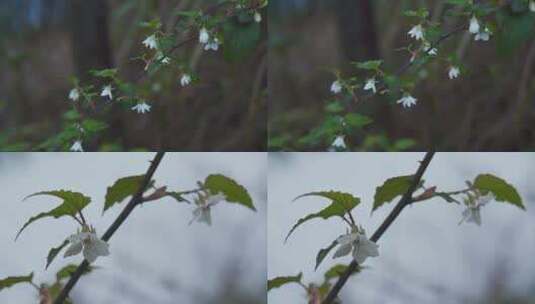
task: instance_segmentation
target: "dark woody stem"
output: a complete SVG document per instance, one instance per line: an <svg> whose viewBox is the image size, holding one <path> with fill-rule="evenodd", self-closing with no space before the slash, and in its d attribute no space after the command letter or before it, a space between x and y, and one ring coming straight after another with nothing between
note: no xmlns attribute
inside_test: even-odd
<svg viewBox="0 0 535 304"><path fill-rule="evenodd" d="M369 240L377 242L399 215L403 209L411 203L413 194L417 189L425 172L435 153L436 152L427 152L423 160L422 160L410 186L398 203ZM332 304L349 278L359 266L356 261L352 261L344 273L341 275L336 283L330 291L322 304Z"/></svg>
<svg viewBox="0 0 535 304"><path fill-rule="evenodd" d="M109 241L112 236L128 217L134 209L137 206L143 202L143 194L149 186L151 180L165 153L163 152L158 152L152 161L150 167L146 173L139 189L134 195L126 206L102 237L102 240ZM61 292L55 300L53 304L62 304L68 296L70 292L81 276L88 268L89 264L85 259L73 273Z"/></svg>

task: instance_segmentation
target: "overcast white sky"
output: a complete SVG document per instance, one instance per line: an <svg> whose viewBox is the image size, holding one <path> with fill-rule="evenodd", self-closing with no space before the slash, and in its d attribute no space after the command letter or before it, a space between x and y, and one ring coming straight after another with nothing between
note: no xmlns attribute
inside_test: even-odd
<svg viewBox="0 0 535 304"><path fill-rule="evenodd" d="M521 293L530 287L535 288L535 212L533 186L535 167L535 154L495 153L486 154L468 153L437 153L424 177L428 186L437 185L442 190L454 190L462 188L465 180L470 180L480 173L491 173L502 177L517 187L529 211L525 212L509 205L494 202L482 210L483 226L458 225L463 208L436 200L407 208L379 241L380 257L366 260L369 269L351 279L342 292L343 299L350 303L389 303L466 303L475 298L487 287L489 274L504 270L508 276L506 280L511 287ZM349 153L340 154L326 153L301 153L297 154L269 154L268 201L268 277L296 274L303 270L305 282L321 282L325 270L338 263L350 263L350 257L334 260L329 256L315 273L313 268L317 252L345 231L345 225L339 220L313 220L297 229L286 244L282 243L289 229L300 217L319 210L327 204L321 198L307 198L291 203L292 199L301 194L321 190L338 190L352 193L363 200L354 212L358 220L371 235L392 208L393 204L382 208L370 216L371 207L375 188L390 177L414 173L424 153ZM305 303L302 288L290 285L268 293L269 304Z"/></svg>
<svg viewBox="0 0 535 304"><path fill-rule="evenodd" d="M266 178L267 153L167 153L155 175L156 185L168 185L172 191L194 189L197 181L212 173L223 173L235 179L249 190L258 209L256 213L235 204L217 205L212 214L214 224L211 228L198 224L188 226L191 216L192 207L179 204L168 198L136 209L110 241L111 256L97 259L96 265L102 267L81 280L72 293L78 304L99 303L176 303L191 304L204 303L219 290L231 285L225 273L235 276L241 289L263 299L266 276ZM17 231L30 216L53 208L58 203L54 198L37 197L21 202L26 195L42 190L65 189L82 192L93 198L93 203L86 208L85 215L101 235L124 207L114 207L101 216L106 187L121 177L145 173L155 153L93 153L89 154L59 153L1 153L0 158L2 199L0 203L0 277L27 274L35 270L35 282L51 281L57 270L68 263L80 263L81 257L65 259L58 257L48 271L44 272L45 260L50 248L59 244L76 229L75 223L67 219L44 219L29 226L16 243L12 241ZM0 292L0 303L37 303L35 290L28 286L19 286Z"/></svg>

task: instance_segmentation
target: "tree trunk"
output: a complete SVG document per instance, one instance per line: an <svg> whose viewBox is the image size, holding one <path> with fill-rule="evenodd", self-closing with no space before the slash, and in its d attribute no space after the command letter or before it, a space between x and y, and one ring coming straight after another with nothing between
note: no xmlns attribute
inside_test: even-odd
<svg viewBox="0 0 535 304"><path fill-rule="evenodd" d="M348 60L353 61L359 61L370 60L379 58L379 53L376 28L373 8L371 0L337 0L335 5L336 13L339 24L339 29L341 40L343 50Z"/></svg>
<svg viewBox="0 0 535 304"><path fill-rule="evenodd" d="M70 0L70 7L72 42L74 61L76 69L76 74L79 79L83 81L88 79L88 72L93 69L102 69L112 67L112 57L109 39L108 24L108 9L105 0Z"/></svg>

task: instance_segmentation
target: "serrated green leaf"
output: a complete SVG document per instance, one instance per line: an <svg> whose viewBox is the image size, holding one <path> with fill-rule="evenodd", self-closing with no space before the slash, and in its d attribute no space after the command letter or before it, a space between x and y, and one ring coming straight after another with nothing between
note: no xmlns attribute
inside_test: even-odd
<svg viewBox="0 0 535 304"><path fill-rule="evenodd" d="M214 174L207 177L204 182L204 187L208 190L213 194L221 193L225 195L227 202L233 203L237 203L246 206L256 212L252 199L249 194L247 190L242 186L232 179L220 174Z"/></svg>
<svg viewBox="0 0 535 304"><path fill-rule="evenodd" d="M510 203L524 210L526 210L522 202L522 199L515 188L515 187L508 183L504 180L500 178L490 174L482 174L478 175L474 181L473 186L479 190L483 193L491 192L495 196L495 200L497 201Z"/></svg>
<svg viewBox="0 0 535 304"><path fill-rule="evenodd" d="M413 180L413 175L406 176L400 176L391 178L386 180L381 186L377 187L374 197L374 203L372 211L374 211L385 203L390 202L398 196L403 195L407 191L411 184Z"/></svg>
<svg viewBox="0 0 535 304"><path fill-rule="evenodd" d="M135 176L131 176L118 179L112 186L107 188L107 192L105 198L103 213L114 205L121 202L126 198L133 195L138 192L142 182L144 178L144 175L139 175ZM155 183L152 180L149 186L150 187Z"/></svg>
<svg viewBox="0 0 535 304"><path fill-rule="evenodd" d="M76 192L61 190L57 191L50 191L40 192L30 195L23 200L29 199L28 198L40 195L48 195L53 196L59 198L63 200L62 204L56 208L50 211L42 213L30 218L23 226L17 234L16 239L17 239L25 228L33 222L40 219L47 217L51 217L58 218L65 216L74 216L86 206L91 202L91 198L83 195L84 194Z"/></svg>
<svg viewBox="0 0 535 304"><path fill-rule="evenodd" d="M298 227L302 224L312 219L317 218L327 219L334 216L338 216L342 217L345 213L350 211L360 203L360 199L348 193L339 192L335 191L328 191L324 192L314 192L305 194L297 197L294 201L300 198L311 196L319 196L331 200L331 204L322 210L317 213L310 214L303 218L299 219L297 223L292 227L290 231L286 237L286 241L293 232Z"/></svg>
<svg viewBox="0 0 535 304"><path fill-rule="evenodd" d="M45 267L45 271L59 253L69 242L68 240L65 240L60 246L53 248L49 251L49 253L47 257L47 262Z"/></svg>
<svg viewBox="0 0 535 304"><path fill-rule="evenodd" d="M0 280L0 291L4 289L9 288L17 284L24 283L31 283L33 279L33 272L27 276L10 277Z"/></svg>
<svg viewBox="0 0 535 304"><path fill-rule="evenodd" d="M278 288L290 283L301 283L302 277L302 273L299 273L299 274L295 276L277 277L268 281L268 292L272 289Z"/></svg>
<svg viewBox="0 0 535 304"><path fill-rule="evenodd" d="M338 244L336 240L335 240L327 247L320 250L317 255L316 259L316 263L315 270L317 270L317 269L321 263L331 250Z"/></svg>

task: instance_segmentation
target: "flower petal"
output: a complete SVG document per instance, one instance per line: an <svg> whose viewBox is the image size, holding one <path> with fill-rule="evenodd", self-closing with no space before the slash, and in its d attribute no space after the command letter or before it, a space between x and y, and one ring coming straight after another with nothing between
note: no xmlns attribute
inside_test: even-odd
<svg viewBox="0 0 535 304"><path fill-rule="evenodd" d="M83 247L82 242L72 242L71 244L66 251L64 255L64 257L74 256L75 255L79 254L82 250Z"/></svg>
<svg viewBox="0 0 535 304"><path fill-rule="evenodd" d="M352 246L351 243L346 243L348 244L343 244L339 246L339 248L335 253L332 259L340 257L345 256L351 253Z"/></svg>
<svg viewBox="0 0 535 304"><path fill-rule="evenodd" d="M198 219L198 222L203 222L210 226L211 226L212 223L211 216L210 208L202 208L201 213Z"/></svg>
<svg viewBox="0 0 535 304"><path fill-rule="evenodd" d="M343 245L347 244L351 244L358 239L358 235L354 233L349 233L351 234L346 234L339 237L338 236L337 242L338 244Z"/></svg>

